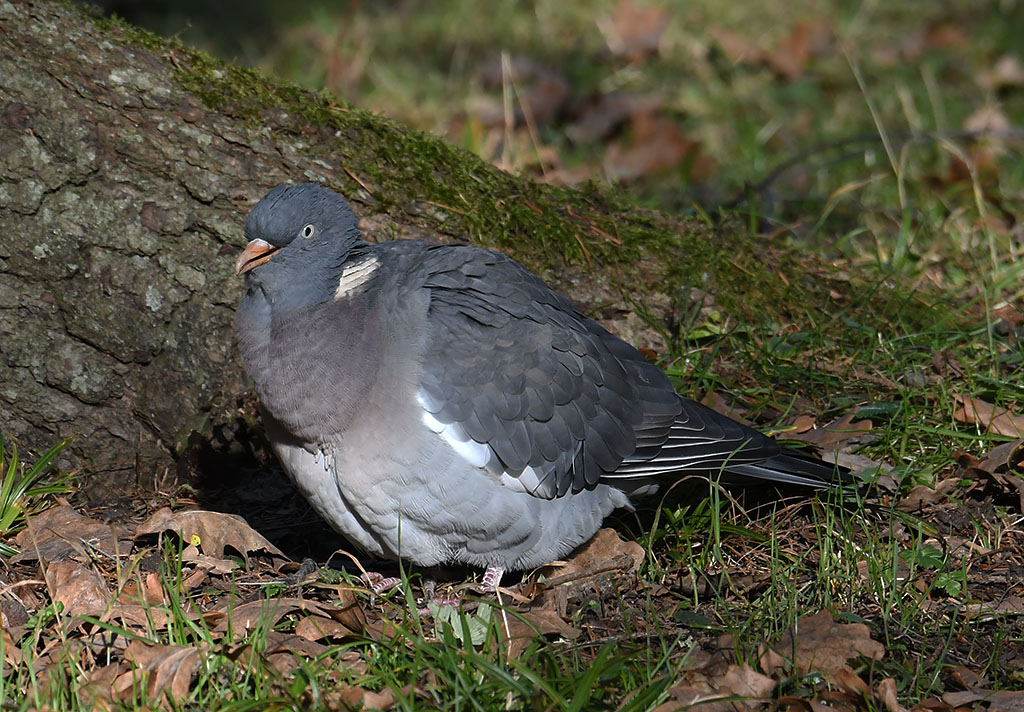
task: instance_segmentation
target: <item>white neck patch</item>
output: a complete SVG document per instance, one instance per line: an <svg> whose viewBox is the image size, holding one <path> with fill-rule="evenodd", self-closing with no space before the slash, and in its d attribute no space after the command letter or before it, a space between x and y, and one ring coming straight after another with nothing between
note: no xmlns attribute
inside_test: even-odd
<svg viewBox="0 0 1024 712"><path fill-rule="evenodd" d="M334 295L334 301L349 297L370 279L379 266L379 259L375 256L371 255L357 262L346 264L339 279L338 285Z"/></svg>

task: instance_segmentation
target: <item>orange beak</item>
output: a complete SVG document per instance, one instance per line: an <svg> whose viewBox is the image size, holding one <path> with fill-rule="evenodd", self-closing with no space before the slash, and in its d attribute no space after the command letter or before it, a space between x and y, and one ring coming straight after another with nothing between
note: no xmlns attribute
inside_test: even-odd
<svg viewBox="0 0 1024 712"><path fill-rule="evenodd" d="M266 262L275 254L278 248L261 239L255 239L250 241L238 257L235 264L236 274L241 275Z"/></svg>

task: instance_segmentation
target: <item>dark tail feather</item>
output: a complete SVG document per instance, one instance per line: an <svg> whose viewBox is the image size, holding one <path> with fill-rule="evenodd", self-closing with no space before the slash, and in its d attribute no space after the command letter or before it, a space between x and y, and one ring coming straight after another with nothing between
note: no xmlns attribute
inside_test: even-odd
<svg viewBox="0 0 1024 712"><path fill-rule="evenodd" d="M817 488L841 487L854 481L852 473L848 468L826 462L817 458L791 450L785 449L780 454L757 463L732 465L724 468L725 473L780 483Z"/></svg>

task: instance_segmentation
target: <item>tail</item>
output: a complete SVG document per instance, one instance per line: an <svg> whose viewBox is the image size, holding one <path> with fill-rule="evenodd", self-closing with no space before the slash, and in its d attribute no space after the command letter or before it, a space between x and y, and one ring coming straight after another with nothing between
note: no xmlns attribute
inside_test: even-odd
<svg viewBox="0 0 1024 712"><path fill-rule="evenodd" d="M851 470L837 464L832 464L817 458L784 447L779 454L758 462L728 465L723 468L724 473L773 482L821 489L837 487L853 483L854 479Z"/></svg>

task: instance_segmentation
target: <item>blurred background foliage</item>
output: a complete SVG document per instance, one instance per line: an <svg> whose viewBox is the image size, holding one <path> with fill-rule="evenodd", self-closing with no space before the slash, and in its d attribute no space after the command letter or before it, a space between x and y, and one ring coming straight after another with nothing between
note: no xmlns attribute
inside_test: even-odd
<svg viewBox="0 0 1024 712"><path fill-rule="evenodd" d="M167 36L308 87L326 90L346 101L442 136L507 170L543 181L570 185L592 180L629 190L640 204L675 212L737 209L752 217L757 230L810 242L829 255L906 272L941 287L968 285L979 272L998 282L1019 271L1024 188L1020 117L1024 117L1024 5L1021 0L743 2L612 0L567 3L560 0L440 0L232 2L109 0L104 9Z"/></svg>

